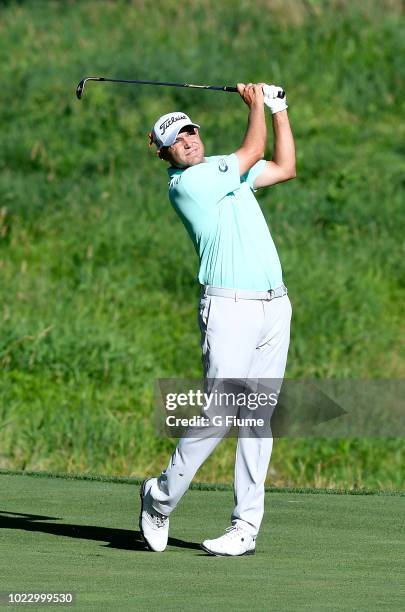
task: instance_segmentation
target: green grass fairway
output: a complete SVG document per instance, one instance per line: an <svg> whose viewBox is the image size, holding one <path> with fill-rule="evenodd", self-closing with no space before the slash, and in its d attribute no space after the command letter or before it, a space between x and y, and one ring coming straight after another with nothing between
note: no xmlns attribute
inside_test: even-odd
<svg viewBox="0 0 405 612"><path fill-rule="evenodd" d="M404 572L400 532L404 514L404 497L400 495L341 495L283 492L268 492L267 508L256 555L239 558L219 558L207 556L198 546L205 537L217 536L228 524L233 498L231 490L190 490L171 519L171 537L167 551L161 554L145 551L138 532L139 488L136 484L1 474L0 479L0 591L37 592L74 592L76 599L75 610L287 610L400 610Z"/></svg>

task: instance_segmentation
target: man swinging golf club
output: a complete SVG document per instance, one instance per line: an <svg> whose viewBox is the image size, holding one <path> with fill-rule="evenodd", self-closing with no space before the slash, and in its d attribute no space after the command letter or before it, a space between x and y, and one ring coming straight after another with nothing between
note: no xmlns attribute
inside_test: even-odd
<svg viewBox="0 0 405 612"><path fill-rule="evenodd" d="M205 379L210 381L239 380L283 379L286 364L290 332L291 306L283 280L279 258L268 227L254 194L255 190L295 178L295 148L287 113L286 98L277 97L281 89L272 84L237 84L238 92L249 109L247 130L240 148L230 155L205 157L204 146L199 134L199 126L184 113L174 112L161 116L154 125L149 140L156 145L159 157L169 163L169 199L191 237L199 258L198 278L202 288L199 315ZM219 538L206 540L201 544L204 550L213 555L234 556L253 554L264 511L264 484L272 450L272 436L239 435L236 454L234 488L235 506L231 516L231 524ZM141 488L140 530L149 549L156 552L165 550L168 541L169 517L188 488L196 472L218 444L226 431L208 435L201 429L201 435L185 435L180 439L167 467L158 477L145 480ZM272 160L263 160L267 138L265 104L271 109L274 140Z"/></svg>

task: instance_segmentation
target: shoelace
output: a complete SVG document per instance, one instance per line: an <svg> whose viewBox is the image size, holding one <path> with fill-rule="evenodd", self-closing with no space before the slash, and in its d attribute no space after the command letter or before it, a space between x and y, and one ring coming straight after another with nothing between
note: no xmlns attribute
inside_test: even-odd
<svg viewBox="0 0 405 612"><path fill-rule="evenodd" d="M225 535L230 538L232 538L232 539L244 534L244 530L237 525L233 525L225 529Z"/></svg>
<svg viewBox="0 0 405 612"><path fill-rule="evenodd" d="M157 527L165 527L168 517L159 513L153 513L155 514L151 514L151 516L153 520Z"/></svg>

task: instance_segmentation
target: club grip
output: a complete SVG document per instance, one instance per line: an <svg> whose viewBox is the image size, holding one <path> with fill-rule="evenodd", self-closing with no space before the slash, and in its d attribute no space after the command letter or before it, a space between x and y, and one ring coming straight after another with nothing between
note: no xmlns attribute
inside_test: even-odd
<svg viewBox="0 0 405 612"><path fill-rule="evenodd" d="M224 87L224 91L231 92L236 92L238 91L236 87L226 86ZM279 91L277 95L277 98L281 98L281 99L285 98L285 94L286 95L284 90L280 91Z"/></svg>

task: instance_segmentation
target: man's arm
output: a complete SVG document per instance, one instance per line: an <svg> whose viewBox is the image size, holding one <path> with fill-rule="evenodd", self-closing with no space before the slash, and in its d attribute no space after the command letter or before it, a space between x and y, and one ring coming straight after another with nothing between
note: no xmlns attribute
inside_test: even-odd
<svg viewBox="0 0 405 612"><path fill-rule="evenodd" d="M268 186L295 178L296 174L295 159L295 148L294 141L286 109L272 114L274 142L273 156L271 161L266 161L266 164L262 171L256 178L254 182L254 188L259 188Z"/></svg>
<svg viewBox="0 0 405 612"><path fill-rule="evenodd" d="M264 99L262 85L250 84L246 85L238 83L237 88L240 95L249 108L248 127L242 145L235 153L239 162L239 172L240 176L244 175L252 166L264 157L267 136L267 132L264 109Z"/></svg>

